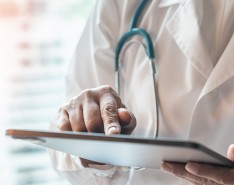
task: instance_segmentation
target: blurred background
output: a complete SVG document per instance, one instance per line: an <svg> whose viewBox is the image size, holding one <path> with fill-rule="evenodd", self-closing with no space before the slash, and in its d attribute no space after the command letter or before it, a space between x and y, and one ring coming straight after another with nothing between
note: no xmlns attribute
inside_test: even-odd
<svg viewBox="0 0 234 185"><path fill-rule="evenodd" d="M64 74L66 69L66 66L73 52L87 19L89 13L94 3L94 0L0 0L0 177L2 185L67 185L68 183L60 178L53 170L50 163L49 157L45 149L29 144L9 139L4 136L5 129L10 128L15 128L38 129L47 130L51 121L55 115L58 108L63 102L65 98Z"/></svg>

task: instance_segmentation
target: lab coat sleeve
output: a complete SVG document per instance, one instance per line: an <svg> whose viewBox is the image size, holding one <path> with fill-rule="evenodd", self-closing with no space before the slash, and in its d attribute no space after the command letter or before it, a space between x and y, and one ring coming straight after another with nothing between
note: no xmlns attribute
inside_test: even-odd
<svg viewBox="0 0 234 185"><path fill-rule="evenodd" d="M52 160L52 164L54 169L56 170L59 175L67 179L71 184L78 185L108 185L112 183L110 183L113 179L112 177L118 168L121 169L121 167L114 166L108 165L98 165L95 167L91 168L83 167L80 161L79 157L53 150L49 150L49 153ZM52 122L51 127L50 129L54 131L58 131L58 129L55 123L56 122ZM127 174L129 172L125 170ZM119 175L114 175L117 176Z"/></svg>
<svg viewBox="0 0 234 185"><path fill-rule="evenodd" d="M106 84L112 86L114 89L114 60L116 44L119 38L120 23L120 10L121 8L120 1L111 0L99 0L95 5L80 40L77 45L73 56L68 68L66 78L67 99L78 95L82 90L95 87ZM101 185L110 184L117 167L113 166L109 168L107 165L106 169L92 168L84 168L81 164L79 158L59 152L54 151L50 151L52 158L53 165L60 175L64 177L73 184L79 185L88 184L103 184ZM56 129L55 125L52 129Z"/></svg>

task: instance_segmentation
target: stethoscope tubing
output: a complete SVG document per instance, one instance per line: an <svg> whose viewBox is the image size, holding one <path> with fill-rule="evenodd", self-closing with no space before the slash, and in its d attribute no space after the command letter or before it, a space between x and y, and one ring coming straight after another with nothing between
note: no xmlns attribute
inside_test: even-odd
<svg viewBox="0 0 234 185"><path fill-rule="evenodd" d="M142 0L139 5L132 20L131 26L129 31L123 35L118 43L116 48L115 63L115 73L116 79L115 83L116 85L116 89L119 95L120 95L120 85L121 87L120 78L120 67L119 62L120 54L123 48L129 40L135 36L139 36L143 38L145 41L146 45L145 49L146 53L150 60L150 64L152 72L153 81L153 85L155 98L155 104L156 118L155 137L158 137L159 131L159 106L158 87L156 73L155 59L155 55L153 43L151 38L149 34L143 29L137 27L137 25L145 7L148 4L149 0Z"/></svg>

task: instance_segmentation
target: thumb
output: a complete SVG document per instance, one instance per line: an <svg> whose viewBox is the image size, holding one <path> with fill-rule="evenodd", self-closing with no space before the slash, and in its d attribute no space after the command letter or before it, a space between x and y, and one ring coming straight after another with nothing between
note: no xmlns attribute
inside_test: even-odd
<svg viewBox="0 0 234 185"><path fill-rule="evenodd" d="M129 111L125 108L120 108L119 107L118 112L119 119L121 123L120 122L121 126L125 127L123 126L128 126L132 119L132 117Z"/></svg>
<svg viewBox="0 0 234 185"><path fill-rule="evenodd" d="M119 108L118 111L119 120L121 128L121 133L124 134L131 134L134 129L135 129L136 125L136 119L134 115L129 111L125 108Z"/></svg>
<svg viewBox="0 0 234 185"><path fill-rule="evenodd" d="M234 144L233 144L231 145L230 145L228 150L227 155L230 160L234 161Z"/></svg>

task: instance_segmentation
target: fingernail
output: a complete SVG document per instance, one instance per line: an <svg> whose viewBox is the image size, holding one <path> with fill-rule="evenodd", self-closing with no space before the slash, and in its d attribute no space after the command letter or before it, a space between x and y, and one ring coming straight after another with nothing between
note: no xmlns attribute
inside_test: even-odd
<svg viewBox="0 0 234 185"><path fill-rule="evenodd" d="M125 108L119 108L118 111L128 112L127 111L127 109Z"/></svg>
<svg viewBox="0 0 234 185"><path fill-rule="evenodd" d="M185 167L187 171L188 171L193 174L197 174L199 169L199 165L195 163L188 163Z"/></svg>
<svg viewBox="0 0 234 185"><path fill-rule="evenodd" d="M120 133L118 128L115 126L111 126L113 127L109 127L107 133L107 135L118 134Z"/></svg>
<svg viewBox="0 0 234 185"><path fill-rule="evenodd" d="M170 165L166 163L163 163L161 167L161 170L165 171L163 172L172 173L173 171L173 167Z"/></svg>

